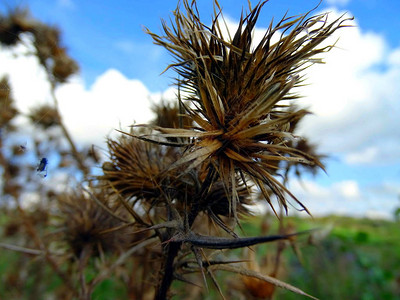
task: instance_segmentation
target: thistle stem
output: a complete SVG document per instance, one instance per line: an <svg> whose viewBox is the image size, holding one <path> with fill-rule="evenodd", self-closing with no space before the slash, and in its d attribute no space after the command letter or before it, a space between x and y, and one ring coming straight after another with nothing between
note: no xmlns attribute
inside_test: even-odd
<svg viewBox="0 0 400 300"><path fill-rule="evenodd" d="M174 269L173 264L176 256L177 256L182 244L182 242L169 242L165 248L166 252L167 252L166 257L164 263L164 268L163 277L161 282L157 290L157 292L154 299L157 300L165 300L169 289L171 284L172 284L173 278L173 271Z"/></svg>
<svg viewBox="0 0 400 300"><path fill-rule="evenodd" d="M175 242L171 241L166 244L164 248L165 258L162 269L163 268L162 279L157 289L156 294L154 300L162 300L166 299L168 291L173 281L174 261L180 250L183 242ZM208 190L211 184L212 184L212 180L215 175L215 169L213 165L210 165L207 175L202 184L199 194L200 196L191 207L190 211L188 215L188 224L189 228L191 228L200 210L200 201ZM170 235L169 238L173 238Z"/></svg>

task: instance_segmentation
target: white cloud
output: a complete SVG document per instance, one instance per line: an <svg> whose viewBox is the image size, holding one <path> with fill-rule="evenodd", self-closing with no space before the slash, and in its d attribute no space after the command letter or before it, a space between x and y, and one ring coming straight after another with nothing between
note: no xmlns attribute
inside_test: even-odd
<svg viewBox="0 0 400 300"><path fill-rule="evenodd" d="M396 196L400 201L400 187L399 182L397 182L389 180L385 180L379 183L378 183L374 186L369 187L369 191L382 197L390 196ZM398 202L398 203L400 207L400 202Z"/></svg>
<svg viewBox="0 0 400 300"><path fill-rule="evenodd" d="M349 3L351 1L349 0L326 0L327 4L334 5L345 5Z"/></svg>
<svg viewBox="0 0 400 300"><path fill-rule="evenodd" d="M398 117L400 113L400 91L397 86L400 81L400 49L389 49L383 37L371 32L363 32L358 26L348 28L344 28L338 31L338 47L325 55L326 64L313 66L307 70L308 86L300 92L307 97L300 99L299 104L307 105L315 115L307 118L302 122L301 132L320 145L323 152L347 155L346 162L362 164L375 162L375 158L385 156L387 163L399 162L398 150L400 146L400 132L398 128ZM336 18L341 13L333 12L332 19Z"/></svg>
<svg viewBox="0 0 400 300"><path fill-rule="evenodd" d="M133 41L131 40L120 40L116 42L115 43L115 47L119 50L127 54L131 54L134 53L134 52L137 47Z"/></svg>
<svg viewBox="0 0 400 300"><path fill-rule="evenodd" d="M56 94L60 104L60 109L63 115L65 123L74 135L78 137L81 141L89 141L94 144L104 140L106 135L112 133L114 129L122 128L126 130L128 126L137 123L143 123L147 121L152 117L150 109L150 93L141 81L124 77L121 73L115 70L108 70L97 78L89 90L85 90L83 84L79 82L64 85L57 90Z"/></svg>
<svg viewBox="0 0 400 300"><path fill-rule="evenodd" d="M389 139L390 140L383 141L378 145L371 146L367 146L359 151L348 152L344 157L344 161L348 164L353 165L388 165L392 164L395 165L400 159L399 155L400 151L400 144L398 141Z"/></svg>
<svg viewBox="0 0 400 300"><path fill-rule="evenodd" d="M0 66L1 64L0 76L8 75L11 83L11 93L17 101L16 103L19 110L24 113L28 113L33 104L40 102L45 102L49 101L49 84L46 79L46 75L43 69L39 66L37 58L26 54L34 50L30 46L31 42L29 36L23 36L22 39L24 44L18 46L13 50L6 48L0 47Z"/></svg>
<svg viewBox="0 0 400 300"><path fill-rule="evenodd" d="M79 142L93 143L97 145L103 143L107 135L116 133L115 129L122 129L127 130L129 125L148 122L153 116L150 108L152 103L157 101L161 98L170 99L174 97L174 89L169 89L163 93L151 93L141 81L127 78L117 70L110 69L98 77L90 88L86 89L81 78L77 75L67 83L57 88L56 94L64 121L74 138ZM46 74L38 64L36 58L30 55L21 55L27 52L25 46L15 52L20 54L16 56L6 49L0 50L0 63L4 72L0 75L8 74L11 82L12 93L16 101L17 108L26 115L32 107L46 103L52 104L49 86L46 80Z"/></svg>
<svg viewBox="0 0 400 300"><path fill-rule="evenodd" d="M400 130L398 130L398 117L400 113L400 90L397 85L400 80L400 49L389 49L385 40L382 36L373 32L365 32L357 26L357 22L347 22L355 26L338 30L334 37L329 40L329 44L333 44L339 38L336 48L321 57L327 62L322 65L315 65L308 69L306 74L308 85L299 92L306 97L299 100L299 105L308 107L314 115L306 118L301 125L300 133L304 134L320 147L320 151L326 153L341 154L347 163L354 164L384 164L400 162L399 150L400 146ZM266 28L256 28L253 34L255 42L253 46L265 35ZM237 22L225 16L226 24L232 35L237 28ZM330 21L334 20L344 13L331 8ZM343 4L347 1L330 1Z"/></svg>
<svg viewBox="0 0 400 300"><path fill-rule="evenodd" d="M333 185L333 189L336 194L342 196L347 199L350 200L358 200L362 197L361 196L360 190L357 182L353 180L347 180L349 181L344 181L336 183Z"/></svg>
<svg viewBox="0 0 400 300"><path fill-rule="evenodd" d="M400 68L400 49L397 49L393 51L389 54L388 60L388 63L394 68Z"/></svg>
<svg viewBox="0 0 400 300"><path fill-rule="evenodd" d="M89 90L85 90L83 83L78 81L61 87L57 90L57 97L60 103L60 109L67 125L71 132L81 140L97 144L105 139L106 135L118 133L113 129L119 129L128 130L129 125L146 123L154 117L151 108L152 103L158 102L161 98L170 99L174 98L175 93L173 89L169 89L162 93L151 94L144 84L139 80L127 78L117 70L110 69L98 77Z"/></svg>
<svg viewBox="0 0 400 300"><path fill-rule="evenodd" d="M360 151L352 152L345 156L345 159L346 163L351 164L363 164L368 163L374 161L378 158L378 152L379 154L377 147L368 147Z"/></svg>
<svg viewBox="0 0 400 300"><path fill-rule="evenodd" d="M396 207L396 201L393 201L397 196L398 189L395 189L392 184L388 183L383 186L376 187L376 189L369 189L361 188L358 183L354 180L335 182L322 186L313 181L305 180L300 182L296 179L289 182L289 189L307 208L313 216L320 216L332 214L343 215L358 217L383 218L389 219L393 217L393 212ZM289 208L289 214L297 213L294 208ZM300 214L305 216L304 212ZM387 192L383 193L384 189Z"/></svg>
<svg viewBox="0 0 400 300"><path fill-rule="evenodd" d="M74 4L73 0L58 0L57 3L57 4L63 8L71 9L75 9L76 7L75 2Z"/></svg>

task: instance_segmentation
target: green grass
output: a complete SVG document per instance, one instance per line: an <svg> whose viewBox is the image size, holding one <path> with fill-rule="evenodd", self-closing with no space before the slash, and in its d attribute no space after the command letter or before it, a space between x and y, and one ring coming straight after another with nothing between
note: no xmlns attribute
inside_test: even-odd
<svg viewBox="0 0 400 300"><path fill-rule="evenodd" d="M325 226L331 223L332 229L331 234L314 245L304 245L301 250L304 262L302 266L294 256L287 253L286 257L289 261L288 272L285 280L321 299L360 299L364 300L373 299L399 299L400 293L399 279L400 275L400 223L396 222L361 219L356 219L345 217L330 217L313 220L314 225ZM298 296L281 290L276 299L298 299ZM308 219L295 219L296 223L302 225L310 223Z"/></svg>
<svg viewBox="0 0 400 300"><path fill-rule="evenodd" d="M298 231L316 228L323 230L330 229L325 238L309 243L308 236L302 236L297 239L297 244L301 254L302 264L289 246L283 253L283 269L278 278L297 287L310 294L321 299L358 299L364 300L375 299L391 300L400 299L400 222L382 221L331 216L324 218L297 218L291 217L284 220L289 223ZM40 296L53 295L62 282L43 261L18 253L0 248L0 299L31 299L32 295ZM93 295L92 299L112 299L116 296L123 300L127 294L127 290L119 280L109 279L97 286ZM257 217L244 222L242 226L247 236L259 235L263 218ZM268 254L274 254L276 250L276 242L265 245L261 245L255 248L258 260L262 261ZM284 290L278 289L274 299L306 299L306 298ZM217 273L220 281L231 280L241 280L240 276L230 274L225 272ZM221 299L209 281L210 295L202 294L199 299ZM181 290L174 299L184 299L183 292L187 286L177 282L174 286ZM267 234L273 234L277 232L277 220L271 216L271 227ZM225 253L236 258L240 257L242 251L237 250ZM223 281L221 286L229 289L229 283ZM16 278L19 278L12 287L9 283ZM8 238L2 242L13 243Z"/></svg>

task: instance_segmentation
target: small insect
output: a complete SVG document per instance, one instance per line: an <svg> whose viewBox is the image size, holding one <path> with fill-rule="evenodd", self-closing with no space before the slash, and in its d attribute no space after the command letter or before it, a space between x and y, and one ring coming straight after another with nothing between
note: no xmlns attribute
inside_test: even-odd
<svg viewBox="0 0 400 300"><path fill-rule="evenodd" d="M25 152L27 149L27 142L26 142L23 144L19 145L19 151L21 152Z"/></svg>
<svg viewBox="0 0 400 300"><path fill-rule="evenodd" d="M47 158L42 158L37 166L37 170L38 174L44 175L42 176L45 177L47 176L47 172L48 162ZM46 174L43 174L44 173Z"/></svg>

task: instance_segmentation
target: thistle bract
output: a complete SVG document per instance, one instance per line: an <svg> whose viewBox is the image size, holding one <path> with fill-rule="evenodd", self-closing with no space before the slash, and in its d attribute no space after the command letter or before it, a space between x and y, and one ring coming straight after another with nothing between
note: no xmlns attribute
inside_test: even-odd
<svg viewBox="0 0 400 300"><path fill-rule="evenodd" d="M293 146L294 137L291 127L308 113L305 109L293 109L290 102L299 97L292 90L303 83L302 71L314 63L322 62L317 55L329 50L333 47L320 44L344 24L342 17L328 24L327 13L310 17L306 14L298 17L285 17L276 24L271 23L258 45L252 45L253 39L252 35L262 7L268 1L263 1L252 9L249 14L240 18L236 32L228 40L224 36L221 21L223 17L215 0L216 11L211 26L202 23L194 2L183 1L184 12L178 7L174 14L171 28L163 21L163 28L165 35L161 36L148 31L156 43L167 49L175 57L176 62L170 65L178 74L177 83L180 90L184 91L184 96L179 99L183 111L182 115L196 125L190 128L173 128L153 127L157 133L150 138L157 143L163 138L180 138L185 151L181 158L170 167L177 168L183 165L189 171L199 166L213 170L213 180L221 180L230 198L229 206L231 213L235 216L238 197L236 192L237 177L244 184L255 183L274 210L270 196L275 196L287 211L287 194L296 201L302 209L307 210L296 198L276 177L279 172L283 162L323 167L318 158L300 150Z"/></svg>

